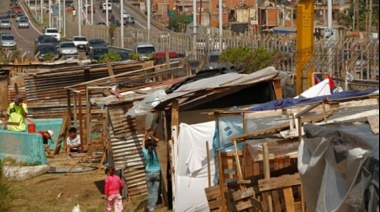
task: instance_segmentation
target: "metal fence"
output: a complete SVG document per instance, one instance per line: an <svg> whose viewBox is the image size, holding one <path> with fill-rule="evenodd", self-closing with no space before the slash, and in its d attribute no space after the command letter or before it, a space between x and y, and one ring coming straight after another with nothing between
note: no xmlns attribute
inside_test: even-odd
<svg viewBox="0 0 380 212"><path fill-rule="evenodd" d="M334 77L340 78L349 76L355 79L366 80L378 80L379 64L379 41L355 38L345 38L333 42L324 39L316 40L314 46L313 57L305 67L305 73L309 68L313 67L316 72L329 73ZM205 57L208 53L219 50L219 38L217 34L196 34L196 54L192 53L193 45L193 36L183 33L178 33L166 30L151 30L150 33L144 29L138 29L130 27L124 27L124 47L131 49L136 42L144 42L149 41L154 44L158 51L163 51L167 50L185 54L191 58L201 59ZM270 51L279 50L282 54L282 61L276 65L277 70L294 73L296 65L296 55L303 52L296 52L296 38L294 34L286 35L264 35L234 34L225 32L222 38L222 45L223 49L229 48L246 47L250 47L255 48L262 47ZM102 38L111 45L121 47L120 31L119 27L115 29L113 33L110 33L110 27L104 26L98 26L82 25L82 34L89 39L94 38ZM78 34L78 26L76 17L69 17L67 24L67 35L71 37Z"/></svg>

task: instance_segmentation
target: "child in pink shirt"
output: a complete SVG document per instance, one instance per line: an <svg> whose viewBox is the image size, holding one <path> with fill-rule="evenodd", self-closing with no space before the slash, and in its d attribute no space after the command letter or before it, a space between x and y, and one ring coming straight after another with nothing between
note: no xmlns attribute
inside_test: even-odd
<svg viewBox="0 0 380 212"><path fill-rule="evenodd" d="M107 212L111 212L112 210L112 206L114 206L114 211L117 212L122 212L123 210L122 197L120 194L120 190L124 187L123 183L120 178L116 175L114 175L115 173L115 168L113 167L107 167L105 171L105 173L107 176L105 180L105 187L104 191L106 196L107 203L106 204L106 210Z"/></svg>

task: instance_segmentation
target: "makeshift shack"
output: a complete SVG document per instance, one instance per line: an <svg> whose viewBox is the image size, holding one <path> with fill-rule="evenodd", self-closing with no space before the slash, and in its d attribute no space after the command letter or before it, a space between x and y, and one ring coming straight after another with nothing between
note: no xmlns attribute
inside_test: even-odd
<svg viewBox="0 0 380 212"><path fill-rule="evenodd" d="M363 91L350 91L339 94L308 99L299 99L294 103L290 99L272 101L265 104L253 106L246 110L216 111L212 114L215 118L217 127L214 145L216 151L218 168L217 175L218 181L217 185L205 189L211 211L217 210L226 211L243 211L247 210L260 211L282 210L291 211L297 211L314 210L317 195L311 198L311 194L315 195L314 189L304 184L304 180L314 185L313 180L309 180L311 173L306 172L307 176L301 182L302 172L298 173L300 163L299 158L300 141L304 134L303 129L304 124L310 123L321 124L340 122L344 120L355 120L359 117L375 116L379 114L378 93L373 93L374 89ZM317 150L315 144L309 144L312 149L307 151ZM309 166L305 163L303 170ZM315 173L314 177L321 176Z"/></svg>

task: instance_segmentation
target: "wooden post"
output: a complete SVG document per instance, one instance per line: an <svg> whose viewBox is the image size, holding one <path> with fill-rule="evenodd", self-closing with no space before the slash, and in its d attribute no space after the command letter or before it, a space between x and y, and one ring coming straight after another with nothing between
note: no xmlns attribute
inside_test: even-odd
<svg viewBox="0 0 380 212"><path fill-rule="evenodd" d="M112 81L115 82L116 82L116 79L114 75L113 68L110 62L108 60L107 62L107 66L108 72L110 76Z"/></svg>
<svg viewBox="0 0 380 212"><path fill-rule="evenodd" d="M174 202L175 200L175 188L176 190L175 183L175 173L176 171L173 163L175 162L175 158L173 158L177 155L173 152L176 151L174 147L177 145L178 130L179 124L179 102L178 100L174 100L172 103L171 112L171 130L172 128L171 135L171 139L173 143L172 147L173 147L171 151L172 151L172 163L170 167L171 167L172 185L172 195Z"/></svg>
<svg viewBox="0 0 380 212"><path fill-rule="evenodd" d="M266 143L263 143L263 155L264 173L264 178L266 179L270 179L270 169L269 156L269 152L268 147ZM268 195L267 198L268 203L267 203L269 208L269 212L273 212L273 208L271 195Z"/></svg>
<svg viewBox="0 0 380 212"><path fill-rule="evenodd" d="M219 183L221 199L221 208L222 212L225 212L226 210L226 201L224 193L225 189L225 185L224 172L222 160L221 150L218 150L218 158L219 176Z"/></svg>
<svg viewBox="0 0 380 212"><path fill-rule="evenodd" d="M69 89L67 89L67 117L69 121L69 126L71 123L71 93Z"/></svg>
<svg viewBox="0 0 380 212"><path fill-rule="evenodd" d="M90 93L89 89L86 85L86 143L92 145L91 138L91 131L92 133L91 124L91 110Z"/></svg>
<svg viewBox="0 0 380 212"><path fill-rule="evenodd" d="M206 141L206 145L207 161L208 177L208 187L211 187L211 169L210 158L209 147L209 143L210 142Z"/></svg>
<svg viewBox="0 0 380 212"><path fill-rule="evenodd" d="M79 126L80 132L81 148L81 152L83 152L85 144L85 140L83 139L84 133L83 135L84 129L83 124L83 120L82 103L82 94L80 93L78 93L79 110Z"/></svg>
<svg viewBox="0 0 380 212"><path fill-rule="evenodd" d="M78 95L75 91L74 93L74 110L73 108L74 113L73 111L74 119L73 124L76 126L80 125L78 123Z"/></svg>

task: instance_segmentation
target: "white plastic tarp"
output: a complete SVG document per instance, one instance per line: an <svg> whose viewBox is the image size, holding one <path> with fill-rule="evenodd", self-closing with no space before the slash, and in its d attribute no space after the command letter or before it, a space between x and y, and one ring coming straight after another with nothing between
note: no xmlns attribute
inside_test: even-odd
<svg viewBox="0 0 380 212"><path fill-rule="evenodd" d="M214 154L212 148L212 142L215 131L215 121L209 122L191 125L183 124L185 123L180 124L180 132L178 138L177 145L175 145L175 153L176 157L175 162L175 196L173 208L175 212L194 212L209 211L208 202L204 189L208 187L208 168L207 151L210 153L211 183L214 179L215 170L214 159ZM209 141L209 149L206 151L206 141Z"/></svg>
<svg viewBox="0 0 380 212"><path fill-rule="evenodd" d="M308 89L302 93L298 96L294 97L294 99L301 98L311 98L320 96L331 95L329 80L330 79L326 79Z"/></svg>

